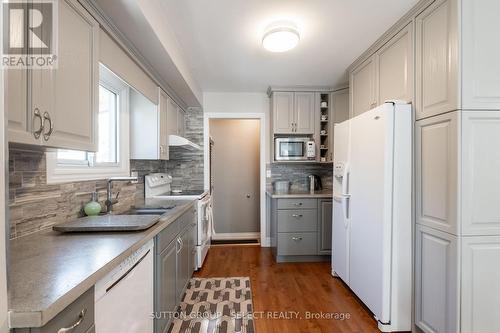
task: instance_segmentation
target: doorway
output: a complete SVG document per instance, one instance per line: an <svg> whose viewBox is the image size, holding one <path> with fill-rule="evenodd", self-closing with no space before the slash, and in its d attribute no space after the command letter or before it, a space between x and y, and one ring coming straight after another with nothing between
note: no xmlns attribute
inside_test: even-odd
<svg viewBox="0 0 500 333"><path fill-rule="evenodd" d="M259 119L209 119L209 134L213 144L211 148L211 181L213 202L214 230L213 240L239 240L260 239L261 201L260 185L261 173L260 167L261 143L261 124Z"/></svg>

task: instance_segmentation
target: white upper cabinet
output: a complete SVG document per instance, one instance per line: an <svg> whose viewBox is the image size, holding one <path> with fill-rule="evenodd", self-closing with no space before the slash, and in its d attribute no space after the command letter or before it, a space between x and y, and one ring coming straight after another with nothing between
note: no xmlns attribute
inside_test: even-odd
<svg viewBox="0 0 500 333"><path fill-rule="evenodd" d="M315 130L315 93L311 92L295 92L294 97L295 112L294 113L295 133L300 134L314 134Z"/></svg>
<svg viewBox="0 0 500 333"><path fill-rule="evenodd" d="M92 16L74 0L65 0L58 3L59 17L58 15L59 25L58 34L59 40L58 49L59 55L58 68L52 71L52 104L50 108L43 110L43 116L46 124L43 136L46 145L61 148L93 151L97 150L97 132L98 88L99 73L98 60L98 48L99 26ZM47 86L35 86L32 90L38 90L44 93Z"/></svg>
<svg viewBox="0 0 500 333"><path fill-rule="evenodd" d="M7 113L8 121L7 127L8 129L8 137L10 142L29 144L41 144L42 119L40 110L29 110L28 106L27 91L28 86L27 71L14 69L5 71L5 85L4 89L5 103L5 109Z"/></svg>
<svg viewBox="0 0 500 333"><path fill-rule="evenodd" d="M407 102L412 102L413 98L413 44L412 31L413 25L410 23L396 35L389 40L377 53L377 59L378 73L377 77L378 87L378 102L383 103L388 100L403 100Z"/></svg>
<svg viewBox="0 0 500 333"><path fill-rule="evenodd" d="M159 125L158 129L159 137L159 158L162 160L169 160L169 152L168 129L168 105L169 99L167 95L163 90L159 88L159 104L158 109Z"/></svg>
<svg viewBox="0 0 500 333"><path fill-rule="evenodd" d="M167 109L167 134L172 135L185 136L185 112L170 98L168 98Z"/></svg>
<svg viewBox="0 0 500 333"><path fill-rule="evenodd" d="M500 21L497 14L500 13L500 1L490 0L462 0L462 61L463 65L462 74L463 83L462 92L462 97L463 109L500 109L500 44L498 41L498 36L500 29Z"/></svg>
<svg viewBox="0 0 500 333"><path fill-rule="evenodd" d="M375 57L370 57L353 70L350 75L350 82L351 96L350 101L351 113L351 117L354 117L363 113L377 106L376 89L376 74Z"/></svg>
<svg viewBox="0 0 500 333"><path fill-rule="evenodd" d="M315 125L316 113L315 96L315 92L283 92L280 91L272 93L272 98L271 103L272 109L273 131L274 134L309 134L311 135L315 133Z"/></svg>
<svg viewBox="0 0 500 333"><path fill-rule="evenodd" d="M416 17L416 118L419 119L459 109L460 102L458 66L459 66L458 37L458 27L457 4L456 0L439 0L432 4Z"/></svg>
<svg viewBox="0 0 500 333"><path fill-rule="evenodd" d="M274 134L284 134L293 133L294 127L294 92L274 92L272 96L273 129Z"/></svg>
<svg viewBox="0 0 500 333"><path fill-rule="evenodd" d="M99 69L98 61L99 29L98 22L75 0L58 1L58 66L54 69L9 70L6 78L8 114L8 130L9 142L16 143L40 145L49 147L93 151L97 151L97 124Z"/></svg>

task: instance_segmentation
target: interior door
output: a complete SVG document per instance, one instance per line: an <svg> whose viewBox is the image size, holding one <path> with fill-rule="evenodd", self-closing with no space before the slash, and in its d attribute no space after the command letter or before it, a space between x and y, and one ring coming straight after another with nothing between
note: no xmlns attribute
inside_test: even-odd
<svg viewBox="0 0 500 333"><path fill-rule="evenodd" d="M350 198L350 250L349 275L350 287L369 308L382 323L390 322L390 291L391 253L392 169L393 119L394 107L389 103L351 119L350 170L349 182Z"/></svg>
<svg viewBox="0 0 500 333"><path fill-rule="evenodd" d="M213 193L213 209L215 234L213 238L217 239L220 233L230 238L252 233L260 233L260 121L256 119L211 119L210 124L210 134L214 141L213 152L214 188Z"/></svg>

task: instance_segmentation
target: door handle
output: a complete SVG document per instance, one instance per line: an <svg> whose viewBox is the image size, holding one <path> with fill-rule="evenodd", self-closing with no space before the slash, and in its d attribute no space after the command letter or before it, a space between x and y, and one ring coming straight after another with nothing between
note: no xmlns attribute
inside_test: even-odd
<svg viewBox="0 0 500 333"><path fill-rule="evenodd" d="M32 130L34 129L35 123L35 119L37 119L37 117L40 121L40 126L37 131L33 131L33 136L37 139L39 138L43 131L44 125L44 121L38 108L35 108L33 113L32 122Z"/></svg>
<svg viewBox="0 0 500 333"><path fill-rule="evenodd" d="M48 112L44 112L43 117L43 126L41 127L45 128L45 121L48 121L49 123L49 130L48 132L44 132L43 135L45 141L48 141L53 131L54 125L53 121L52 121L49 113Z"/></svg>

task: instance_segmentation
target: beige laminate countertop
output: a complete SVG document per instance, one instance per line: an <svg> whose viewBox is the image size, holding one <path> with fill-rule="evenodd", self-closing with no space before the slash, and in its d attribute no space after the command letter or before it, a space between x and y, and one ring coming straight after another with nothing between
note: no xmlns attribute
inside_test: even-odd
<svg viewBox="0 0 500 333"><path fill-rule="evenodd" d="M332 190L330 189L323 189L325 190L316 191L312 193L308 191L291 191L288 193L277 193L271 190L267 190L266 193L269 196L274 199L282 199L291 198L289 199L298 198L331 198L333 197Z"/></svg>
<svg viewBox="0 0 500 333"><path fill-rule="evenodd" d="M51 230L47 230L34 234L10 241L8 270L9 286L9 324L10 328L31 327L40 327L44 325L96 283L131 254L142 246L193 206L194 201L175 201L176 207L164 214L156 224L144 231L124 232L59 233ZM136 207L151 206L166 204L167 200L147 200L136 204Z"/></svg>

